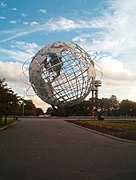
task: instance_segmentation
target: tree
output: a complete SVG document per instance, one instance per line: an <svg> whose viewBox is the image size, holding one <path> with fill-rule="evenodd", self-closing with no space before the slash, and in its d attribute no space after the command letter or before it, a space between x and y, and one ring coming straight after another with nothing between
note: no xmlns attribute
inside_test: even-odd
<svg viewBox="0 0 136 180"><path fill-rule="evenodd" d="M116 115L118 111L119 107L119 105L120 105L118 100L116 96L115 95L111 95L111 96L109 100L110 116L111 115Z"/></svg>
<svg viewBox="0 0 136 180"><path fill-rule="evenodd" d="M5 84L5 79L1 80L0 81L0 116L5 116L5 122L6 124L7 116L13 114L13 111L15 116L15 109L17 108L18 104L18 97L9 87L8 89L6 82Z"/></svg>
<svg viewBox="0 0 136 180"><path fill-rule="evenodd" d="M4 79L2 80L0 80L0 119L3 115L4 107L3 106L4 98L6 95L6 90L5 89L6 85L4 81Z"/></svg>
<svg viewBox="0 0 136 180"><path fill-rule="evenodd" d="M43 110L39 108L36 108L32 100L25 100L21 98L16 94L15 94L13 90L8 87L7 86L7 82L6 84L5 79L1 80L0 81L0 118L1 120L2 116L5 116L5 122L6 124L7 116L10 115L14 115L14 117L15 119L15 115L21 115L25 113L25 115L34 115L43 114Z"/></svg>
<svg viewBox="0 0 136 180"><path fill-rule="evenodd" d="M36 108L35 111L36 115L38 116L43 114L44 113L42 109L40 108Z"/></svg>
<svg viewBox="0 0 136 180"><path fill-rule="evenodd" d="M90 101L85 101L84 99L84 101L76 105L73 110L72 115L77 115L84 116L93 115L91 114L92 112L92 101L88 100Z"/></svg>
<svg viewBox="0 0 136 180"><path fill-rule="evenodd" d="M101 114L106 115L117 115L119 107L119 102L116 96L115 95L111 95L111 97L109 98L104 98L98 99L98 110Z"/></svg>
<svg viewBox="0 0 136 180"><path fill-rule="evenodd" d="M110 100L107 98L101 98L103 99L98 99L98 109L99 113L100 113L105 116L108 115L109 115L110 109Z"/></svg>
<svg viewBox="0 0 136 180"><path fill-rule="evenodd" d="M122 100L120 103L120 106L119 111L121 115L127 116L131 116L136 115L136 103L131 101L127 99L126 100Z"/></svg>
<svg viewBox="0 0 136 180"><path fill-rule="evenodd" d="M52 107L49 107L46 112L47 115L52 115L54 111Z"/></svg>
<svg viewBox="0 0 136 180"><path fill-rule="evenodd" d="M32 100L26 100L21 98L20 100L19 113L21 116L23 110L23 115L36 115L36 111L35 113L36 108Z"/></svg>

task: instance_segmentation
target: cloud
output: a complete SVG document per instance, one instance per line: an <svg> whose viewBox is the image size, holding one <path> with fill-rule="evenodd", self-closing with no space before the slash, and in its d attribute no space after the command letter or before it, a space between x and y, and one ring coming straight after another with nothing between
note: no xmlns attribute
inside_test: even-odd
<svg viewBox="0 0 136 180"><path fill-rule="evenodd" d="M36 25L36 29L37 27L37 26L39 23L35 21L31 21L33 22L23 22L23 25L29 25L30 28L29 29L27 32L27 34L30 34L36 31L34 29ZM31 28L32 26L32 30Z"/></svg>
<svg viewBox="0 0 136 180"><path fill-rule="evenodd" d="M86 50L89 51L94 50L98 52L97 56L101 60L97 62L102 69L104 74L104 78L102 80L102 86L100 90L101 97L110 97L111 94L115 94L120 100L127 98L135 101L135 94L136 88L134 85L136 82L136 75L135 64L136 55L135 51L136 47L136 32L135 34L136 24L134 23L136 20L136 14L135 10L136 8L136 4L134 0L130 1L128 0L122 1L118 0L114 1L115 0L109 0L109 9L105 11L102 17L99 17L99 20L95 19L91 20L93 24L94 22L94 26L97 31L93 32L81 33L73 38L73 42L77 43Z"/></svg>
<svg viewBox="0 0 136 180"><path fill-rule="evenodd" d="M21 81L19 79L19 76L22 70L22 64L17 62L1 62L0 60L0 79L6 78L6 81L15 82Z"/></svg>
<svg viewBox="0 0 136 180"><path fill-rule="evenodd" d="M77 43L81 43L86 44L89 40L89 42L90 42L92 38L92 34L88 33L82 33L79 37L79 35L73 38L72 37L72 41ZM93 36L94 38L94 34L93 32ZM88 41L87 41L87 40L88 40Z"/></svg>
<svg viewBox="0 0 136 180"><path fill-rule="evenodd" d="M47 10L45 9L39 9L39 11L40 13L47 14Z"/></svg>
<svg viewBox="0 0 136 180"><path fill-rule="evenodd" d="M1 21L2 20L6 19L6 17L4 16L0 16Z"/></svg>
<svg viewBox="0 0 136 180"><path fill-rule="evenodd" d="M63 30L67 31L75 29L86 28L88 28L89 27L85 21L81 21L77 22L73 20L64 18L65 17L61 17L61 18L57 20L58 19L51 19L45 24L43 25L49 28L47 29L50 31L63 31L61 30L65 31Z"/></svg>
<svg viewBox="0 0 136 180"><path fill-rule="evenodd" d="M119 61L115 59L113 59L110 57L104 57L106 58L102 58L100 64L99 64L102 69L104 73L104 77L107 79L116 81L120 81L118 82L120 83L124 81L131 81L133 83L135 80L136 82L136 73L132 73L132 72L124 68L123 63L122 63Z"/></svg>
<svg viewBox="0 0 136 180"><path fill-rule="evenodd" d="M90 21L88 21L88 25L90 25L90 29L90 33L82 33L79 35L73 38L73 41L77 43L87 50L92 50L100 51L102 57L105 56L109 55L119 61L121 61L126 69L130 69L131 71L135 72L134 65L135 67L136 52L135 54L136 44L136 32L135 34L136 24L134 23L136 20L136 5L135 0L130 1L128 0L123 1L123 3L119 0L108 0L109 6L108 10L104 11L103 16L99 17L99 19L95 18ZM91 27L93 27L97 30L95 32L91 32Z"/></svg>
<svg viewBox="0 0 136 180"><path fill-rule="evenodd" d="M23 13L20 15L23 17L27 17L27 14Z"/></svg>
<svg viewBox="0 0 136 180"><path fill-rule="evenodd" d="M2 2L0 2L0 7L6 7L8 5L6 3Z"/></svg>
<svg viewBox="0 0 136 180"><path fill-rule="evenodd" d="M108 9L103 10L103 15L98 17L93 17L82 19L65 18L65 17L54 18L50 19L46 22L38 22L34 21L30 22L23 22L23 24L28 26L23 26L23 28L16 29L12 29L8 31L1 32L1 42L5 42L37 32L53 32L57 31L58 33L62 31L69 31L69 33L73 32L78 35L73 37L72 41L77 43L87 51L93 50L98 52L97 56L102 58L98 63L103 70L104 74L103 85L106 90L103 90L103 94L106 92L118 91L116 90L119 89L126 91L126 89L129 89L126 94L133 94L133 98L136 95L132 92L134 88L134 83L136 78L135 69L135 63L136 55L135 51L136 47L136 32L135 34L136 24L134 23L136 20L136 5L135 0L126 0L122 1L118 0L107 0L108 5ZM15 50L1 49L2 53L4 53L11 58L19 60L21 56L23 60L24 60L35 52L38 47L34 44L25 43L17 41L12 42L12 48L14 45ZM121 98L124 95L122 95L120 90L119 94ZM23 48L21 51L21 44ZM79 29L81 31L75 31Z"/></svg>
<svg viewBox="0 0 136 180"><path fill-rule="evenodd" d="M112 1L114 0L109 0L109 9L104 12L103 16L89 19L85 20L83 20L77 19L79 20L68 19L64 17L57 18L53 19L49 19L48 21L44 23L40 23L35 21L31 22L25 22L22 24L28 25L30 25L26 27L21 29L13 30L14 34L10 31L5 33L8 37L9 38L3 40L6 41L29 34L36 32L45 31L45 32L52 31L69 31L77 29L81 29L82 30L86 29L90 29L90 37L85 37L85 33L84 35L73 38L73 42L74 41L78 42L77 39L83 42L84 41L91 43L90 45L97 49L102 51L105 52L107 51L111 53L114 57L119 55L129 49L131 51L135 49L136 47L136 34L135 32L136 26L134 22L136 21L136 11L135 13L136 3L132 0L130 3L128 0L124 0L122 4L120 0ZM95 28L96 32L92 32Z"/></svg>
<svg viewBox="0 0 136 180"><path fill-rule="evenodd" d="M30 25L24 28L16 29L15 29L7 31L0 32L3 34L7 36L9 37L2 40L1 41L1 42L5 42L10 40L30 34L37 32L42 32L42 31L46 32L53 31L68 31L76 29L88 28L91 26L88 23L88 21L77 21L77 22L73 20L64 18L65 17L61 17L61 18L50 19L45 23L39 23L35 21L31 22L25 22L22 24L26 25ZM14 21L10 23L15 23Z"/></svg>
<svg viewBox="0 0 136 180"><path fill-rule="evenodd" d="M39 46L35 43L34 42L30 43L22 41L13 41L15 40L11 41L11 43L10 47L16 49L23 51L32 55L33 55L42 47Z"/></svg>
<svg viewBox="0 0 136 180"><path fill-rule="evenodd" d="M48 104L44 102L39 98L37 96L31 87L30 83L29 82L28 69L28 65L29 63L25 65L23 65L23 62L28 58L36 53L40 47L35 43L29 43L21 41L12 41L10 46L13 50L4 49L0 48L0 59L4 61L5 61L7 57L8 60L12 60L11 62L4 62L0 61L0 79L6 78L6 82L7 82L9 87L20 96L23 97L24 95L24 87L27 91L25 97L27 99L31 99L37 107L41 108L45 111L49 106ZM14 58L16 60L16 62L12 62ZM21 62L17 62L18 61L20 61ZM5 54L5 58L4 56ZM23 72L24 70L24 74Z"/></svg>
<svg viewBox="0 0 136 180"><path fill-rule="evenodd" d="M10 20L9 23L12 24L16 24L18 22L15 20Z"/></svg>
<svg viewBox="0 0 136 180"><path fill-rule="evenodd" d="M16 11L17 11L17 8L13 7L15 8L11 8L11 10Z"/></svg>
<svg viewBox="0 0 136 180"><path fill-rule="evenodd" d="M40 24L38 22L34 21L32 22L30 22L30 26L34 26Z"/></svg>
<svg viewBox="0 0 136 180"><path fill-rule="evenodd" d="M102 86L99 90L100 97L108 97L108 98L112 95L110 94L115 94L120 101L123 99L129 99L135 101L135 94L136 88L134 85L136 82L136 73L131 72L130 70L125 68L124 64L120 61L111 57L103 57L99 63L99 67L100 66L103 72L104 76L102 80Z"/></svg>
<svg viewBox="0 0 136 180"><path fill-rule="evenodd" d="M0 57L1 61L8 60L10 60L15 61L15 60L20 62L24 62L25 61L31 57L32 57L32 54L27 52L24 52L20 50L14 50L16 49L12 50L1 48L0 48Z"/></svg>
<svg viewBox="0 0 136 180"><path fill-rule="evenodd" d="M20 37L30 34L37 31L33 30L35 29L31 27L32 28L24 28L8 30L1 32L1 34L4 34L2 35L7 36L7 38L1 39L0 42L3 42L1 43L5 42L15 39L19 37Z"/></svg>
<svg viewBox="0 0 136 180"><path fill-rule="evenodd" d="M20 97L23 97L25 94L25 99L31 99L36 105L36 107L40 107L41 108L45 111L50 106L44 102L39 98L37 96L31 87L31 85L27 85L29 84L29 79L27 79L23 74L23 77L21 77L24 80L22 81L20 78L20 76L22 73L22 64L17 62L0 62L0 70L1 68L0 75L0 79L2 79L6 78L5 80L10 88L15 92L17 92ZM29 71L25 72L28 77L28 72ZM23 81L24 81L27 83L26 85ZM26 89L26 92L24 92L24 89Z"/></svg>
<svg viewBox="0 0 136 180"><path fill-rule="evenodd" d="M29 22L23 22L24 25L29 25Z"/></svg>
<svg viewBox="0 0 136 180"><path fill-rule="evenodd" d="M11 60L14 61L12 60L16 61L15 60L20 62L24 62L28 59L32 57L41 47L39 46L35 43L34 42L30 43L25 42L21 41L11 41L10 45L10 49L0 48L0 55L1 61L3 61L7 59L7 60Z"/></svg>
<svg viewBox="0 0 136 180"><path fill-rule="evenodd" d="M34 96L29 96L28 94L28 96L34 103L35 105L36 103L36 107L42 108L44 112L45 111L46 113L46 110L50 107L52 106L48 104L43 101L35 94Z"/></svg>

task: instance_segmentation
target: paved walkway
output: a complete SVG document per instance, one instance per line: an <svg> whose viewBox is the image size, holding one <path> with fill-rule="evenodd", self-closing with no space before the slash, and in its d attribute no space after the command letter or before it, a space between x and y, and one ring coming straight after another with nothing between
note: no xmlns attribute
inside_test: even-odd
<svg viewBox="0 0 136 180"><path fill-rule="evenodd" d="M136 144L122 142L87 131L81 128L75 126L66 122L61 119L41 119L43 118L36 119L24 119L14 126L0 132L0 180L89 180L101 180L105 179L110 180L136 180Z"/></svg>

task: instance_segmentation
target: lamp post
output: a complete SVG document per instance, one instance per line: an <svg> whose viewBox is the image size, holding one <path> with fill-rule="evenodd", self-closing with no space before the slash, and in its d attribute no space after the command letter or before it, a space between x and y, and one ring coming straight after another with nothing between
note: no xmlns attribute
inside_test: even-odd
<svg viewBox="0 0 136 180"><path fill-rule="evenodd" d="M23 101L22 103L23 107L23 116L25 116L25 102L24 101L26 92L26 88L22 89L24 90Z"/></svg>
<svg viewBox="0 0 136 180"><path fill-rule="evenodd" d="M101 85L101 81L99 80L93 80L92 94L92 104L93 108L92 106L93 110L92 108L93 116L99 115L98 114L98 87L102 86Z"/></svg>
<svg viewBox="0 0 136 180"><path fill-rule="evenodd" d="M23 100L23 117L24 115L24 98Z"/></svg>

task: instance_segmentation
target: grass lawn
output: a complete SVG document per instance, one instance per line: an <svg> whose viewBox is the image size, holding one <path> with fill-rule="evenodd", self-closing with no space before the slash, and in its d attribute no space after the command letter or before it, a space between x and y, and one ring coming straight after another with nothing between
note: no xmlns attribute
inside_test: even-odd
<svg viewBox="0 0 136 180"><path fill-rule="evenodd" d="M96 120L69 120L67 121L81 126L95 130L100 132L114 136L121 138L127 139L130 140L135 140L136 142L136 121L122 120L106 120L102 121Z"/></svg>
<svg viewBox="0 0 136 180"><path fill-rule="evenodd" d="M5 125L5 122L3 118L1 121L0 119L0 128L4 127L4 126L12 124L13 123L17 121L13 119L7 119L7 123Z"/></svg>

